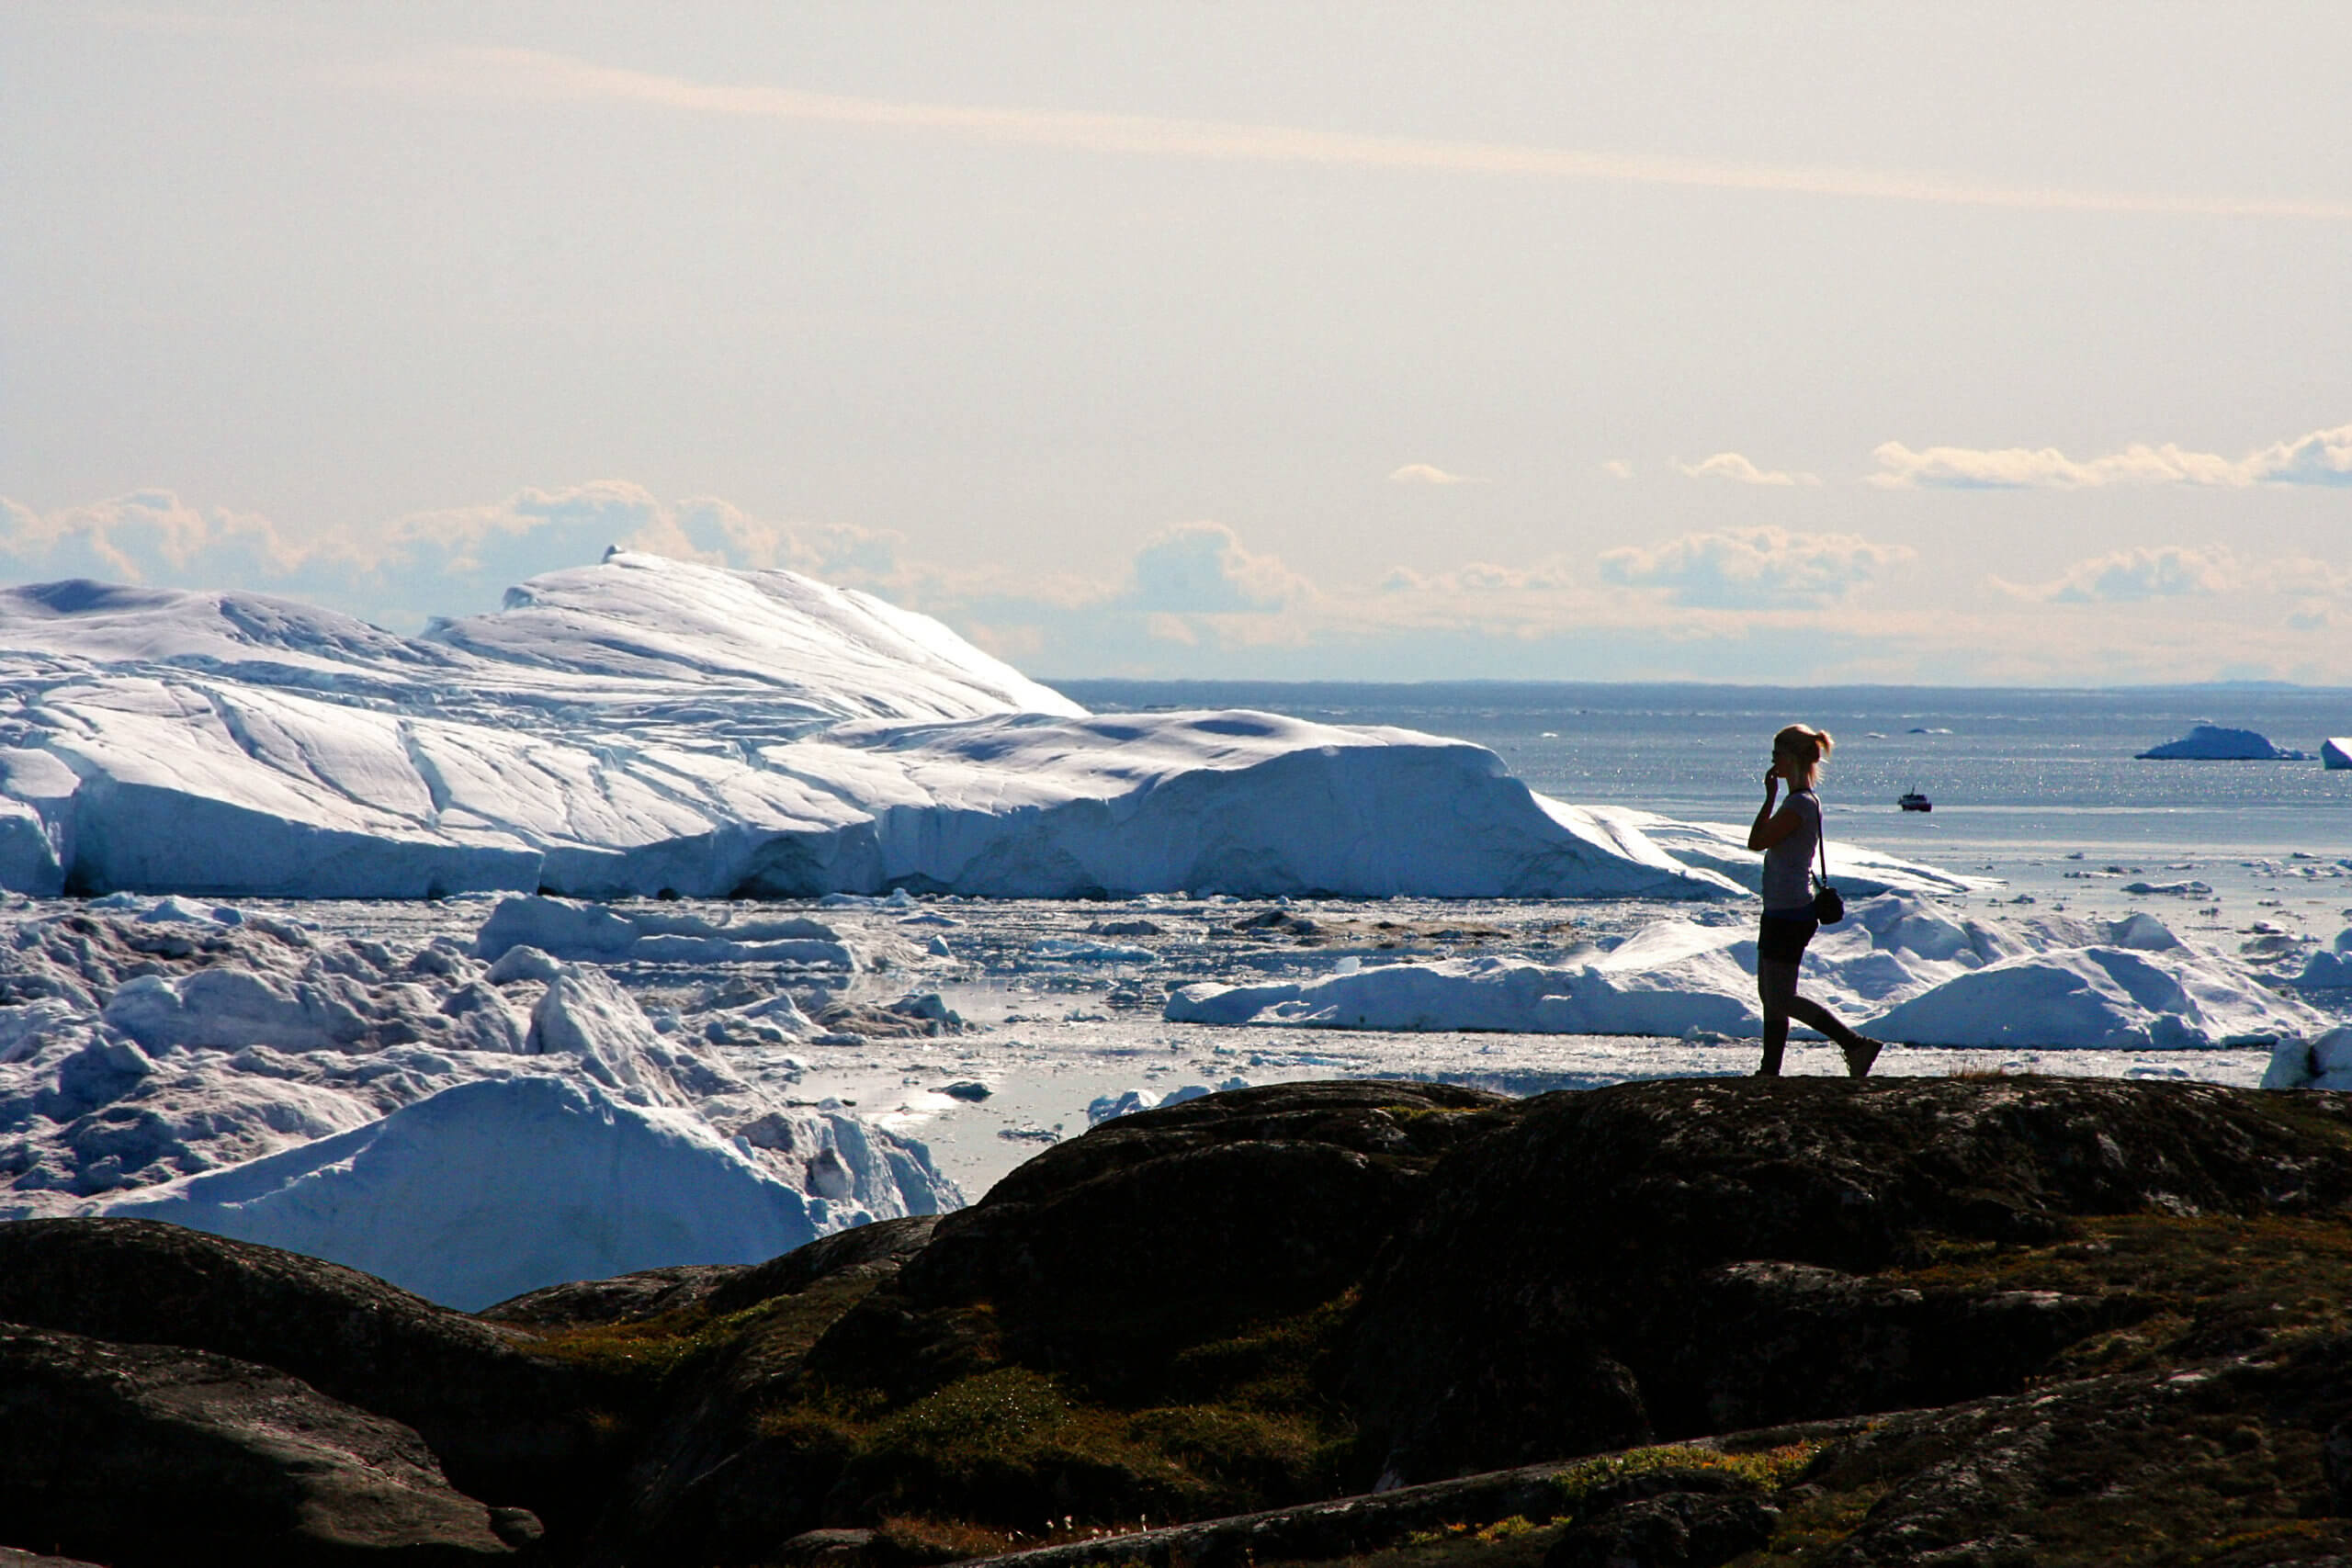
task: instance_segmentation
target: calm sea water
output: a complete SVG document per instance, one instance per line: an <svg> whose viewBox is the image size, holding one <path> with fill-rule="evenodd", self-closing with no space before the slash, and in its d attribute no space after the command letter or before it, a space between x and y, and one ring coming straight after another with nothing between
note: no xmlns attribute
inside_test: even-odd
<svg viewBox="0 0 2352 1568"><path fill-rule="evenodd" d="M1238 705L1341 723L1399 725L1489 745L1532 787L1567 801L1635 806L1685 818L1745 821L1759 801L1772 732L1791 720L1828 728L1838 741L1822 787L1832 828L1890 852L2011 878L2012 886L2082 896L2087 881L2199 878L2241 899L2256 896L2247 863L2276 861L2300 879L2285 889L2331 930L2352 899L2352 876L2320 886L2352 852L2352 772L2326 772L2315 758L2324 737L2352 734L2352 691L2261 687L2144 688L2095 691L1879 687L1812 688L1489 682L1403 683L1080 681L1056 682L1075 699L1101 711ZM2200 720L2256 730L2315 760L2304 762L2162 762L2135 761L2133 753L2178 737ZM1916 788L1935 801L1932 814L1900 813L1895 797Z"/></svg>

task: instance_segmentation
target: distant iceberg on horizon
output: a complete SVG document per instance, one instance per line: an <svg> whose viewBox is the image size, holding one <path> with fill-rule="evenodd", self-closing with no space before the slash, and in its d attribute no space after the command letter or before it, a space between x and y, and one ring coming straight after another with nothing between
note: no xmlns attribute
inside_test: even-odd
<svg viewBox="0 0 2352 1568"><path fill-rule="evenodd" d="M529 579L493 614L435 622L416 639L287 599L68 581L0 590L0 888L30 893L415 897L491 890L575 896L796 897L910 890L998 897L1077 897L1180 891L1244 895L1726 898L1747 894L1709 852L1686 860L1664 846L1643 814L1582 808L1534 794L1487 748L1400 728L1332 726L1253 712L1097 716L977 649L936 620L786 570L746 571L615 550L600 563ZM1905 891L1956 891L1964 881L1888 859L1878 877Z"/></svg>
<svg viewBox="0 0 2352 1568"><path fill-rule="evenodd" d="M2279 747L2256 731L2198 723L2183 737L2135 754L2135 760L2292 761L2310 761L2307 752Z"/></svg>

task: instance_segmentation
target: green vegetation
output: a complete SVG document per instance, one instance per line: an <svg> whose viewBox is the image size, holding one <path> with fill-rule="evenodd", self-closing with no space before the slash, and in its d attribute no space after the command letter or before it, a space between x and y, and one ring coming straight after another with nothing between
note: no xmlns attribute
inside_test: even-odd
<svg viewBox="0 0 2352 1568"><path fill-rule="evenodd" d="M932 1536L967 1527L1037 1540L1135 1527L1135 1522L1217 1517L1343 1493L1355 1427L1325 1383L1329 1351L1351 1303L1346 1299L1178 1353L1138 1399L1111 1401L1073 1379L1012 1363L971 1373L896 1409L865 1391L810 1389L765 1414L761 1429L771 1437L845 1452L842 1486L871 1512L923 1523L904 1528Z"/></svg>

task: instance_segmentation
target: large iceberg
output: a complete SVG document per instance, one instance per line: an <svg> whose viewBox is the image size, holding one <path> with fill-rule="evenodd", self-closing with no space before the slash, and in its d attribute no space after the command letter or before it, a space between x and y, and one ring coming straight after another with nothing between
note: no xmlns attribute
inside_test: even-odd
<svg viewBox="0 0 2352 1568"><path fill-rule="evenodd" d="M573 895L792 896L892 889L1045 897L1143 892L1715 898L1740 895L1713 852L1690 864L1659 846L1638 815L1577 807L1533 794L1487 749L1396 728L1333 727L1252 712L1093 716L922 616L785 571L743 572L617 551L599 564L531 579L495 614L437 623L414 640L286 600L65 582L0 591L0 886L40 894L121 889L234 897L425 897L489 889Z"/></svg>
<svg viewBox="0 0 2352 1568"><path fill-rule="evenodd" d="M2007 920L1962 919L1921 899L1888 894L1857 904L1848 923L1822 931L1807 952L1804 989L1866 1032L1900 1042L1944 1046L2156 1049L2244 1044L2307 1038L2326 1027L2322 1014L2273 992L2243 964L2182 940L2144 912L2113 921L2050 917ZM1198 983L1171 993L1163 1016L1172 1022L1413 1031L1480 1030L1524 1032L1754 1036L1759 1032L1754 935L1747 928L1703 924L1677 917L1657 920L1615 948L1550 963L1508 956L1363 965L1313 978L1240 986Z"/></svg>
<svg viewBox="0 0 2352 1568"><path fill-rule="evenodd" d="M2331 737L2323 741L2321 756L2324 768L2331 771L2352 770L2352 737Z"/></svg>

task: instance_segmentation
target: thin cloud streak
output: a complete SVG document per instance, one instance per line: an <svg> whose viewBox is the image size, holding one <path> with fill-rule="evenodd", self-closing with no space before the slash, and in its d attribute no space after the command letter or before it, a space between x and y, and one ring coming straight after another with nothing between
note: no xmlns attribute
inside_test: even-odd
<svg viewBox="0 0 2352 1568"><path fill-rule="evenodd" d="M1815 196L1984 208L2179 217L2352 220L2352 202L2176 195L2008 186L1917 172L1765 165L1510 144L1318 131L1299 128L1091 112L907 102L751 85L729 85L604 65L548 51L471 47L406 65L381 65L359 73L374 85L535 101L624 103L702 114L958 135L978 141L1104 153L1453 173Z"/></svg>

